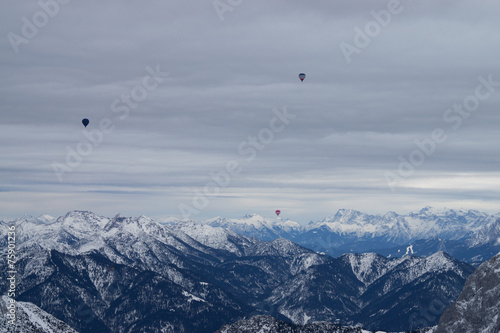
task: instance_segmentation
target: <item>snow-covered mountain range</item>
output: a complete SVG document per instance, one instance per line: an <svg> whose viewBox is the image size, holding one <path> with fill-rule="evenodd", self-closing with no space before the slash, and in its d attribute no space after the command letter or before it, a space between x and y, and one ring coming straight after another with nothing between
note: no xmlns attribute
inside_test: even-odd
<svg viewBox="0 0 500 333"><path fill-rule="evenodd" d="M500 215L490 215L479 211L473 210L466 211L462 210L440 210L429 207L425 207L417 213L411 213L404 215L399 215L394 212L389 212L383 215L372 215L353 210L349 210L341 209L333 216L318 222L311 223L308 228L313 229L323 226L326 226L333 232L341 234L354 234L359 237L384 237L395 242L407 242L413 240L440 237L446 239L460 239L469 237L486 225L496 220Z"/></svg>
<svg viewBox="0 0 500 333"><path fill-rule="evenodd" d="M427 206L418 212L402 215L391 212L381 215L372 215L353 210L342 209L332 216L319 221L302 224L294 221L277 218L267 218L254 214L250 214L238 219L215 218L197 222L171 219L162 223L169 225L199 224L224 228L237 234L264 240L271 240L282 237L315 251L337 256L348 253L376 252L390 257L406 255L409 245L415 255L427 256L440 250L445 251L462 260L477 265L500 251L500 214L489 214L475 210L434 209Z"/></svg>
<svg viewBox="0 0 500 333"><path fill-rule="evenodd" d="M194 221L190 220L186 221L173 218L157 222L166 225L175 225L193 222L199 223L210 226L223 228L248 237L254 237L265 241L274 239L281 237L289 239L294 237L297 234L301 233L305 230L304 226L297 222L289 220L283 220L279 218L266 218L256 214L248 214L239 219L230 219L219 217L212 218L202 221Z"/></svg>
<svg viewBox="0 0 500 333"><path fill-rule="evenodd" d="M442 252L423 258L408 255L402 258L388 258L375 254L348 254L335 258L304 248L282 237L269 241L248 237L222 227L194 221L161 225L144 216L133 218L120 215L110 218L83 211L74 211L60 217L40 219L25 217L9 222L0 222L0 235L5 246L8 225L16 227L17 281L17 301L32 303L81 332L171 332L210 332L240 319L265 314L302 324L323 320L361 323L367 327L403 330L425 324L420 317L430 300L438 298L443 307L426 314L426 326L436 324L441 313L458 295L467 277L474 268L458 261ZM269 230L279 230L278 225L291 235L296 224L287 222L267 225ZM0 282L0 291L6 294L7 282L3 278ZM252 223L260 228L259 217L252 215L245 219L256 219ZM6 262L0 262L0 271L7 271Z"/></svg>

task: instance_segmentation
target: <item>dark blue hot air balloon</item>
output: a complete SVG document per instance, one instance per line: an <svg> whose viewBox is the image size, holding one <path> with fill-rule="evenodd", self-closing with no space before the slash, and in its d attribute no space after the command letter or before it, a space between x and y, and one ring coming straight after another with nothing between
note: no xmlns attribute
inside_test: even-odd
<svg viewBox="0 0 500 333"><path fill-rule="evenodd" d="M89 120L86 118L85 117L82 121L82 123L86 128L89 123Z"/></svg>
<svg viewBox="0 0 500 333"><path fill-rule="evenodd" d="M300 73L299 75L299 79L302 81L305 79L306 75L305 73Z"/></svg>

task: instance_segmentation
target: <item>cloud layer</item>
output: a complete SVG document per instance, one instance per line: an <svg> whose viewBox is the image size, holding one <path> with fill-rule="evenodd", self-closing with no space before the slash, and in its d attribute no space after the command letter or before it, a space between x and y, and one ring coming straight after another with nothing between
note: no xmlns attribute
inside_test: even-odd
<svg viewBox="0 0 500 333"><path fill-rule="evenodd" d="M85 1L41 0L37 2L7 2L1 11L0 96L3 103L0 121L0 215L9 218L26 214L62 214L71 209L86 209L105 214L164 216L189 214L194 220L217 215L236 217L252 212L270 216L278 207L284 216L299 220L319 219L343 207L375 212L416 210L426 205L497 210L499 187L500 91L498 2L457 1L448 5L409 1L359 1L353 3L286 1L210 1L125 3L118 1ZM86 133L80 119L91 119ZM301 72L308 74L302 84L296 75Z"/></svg>

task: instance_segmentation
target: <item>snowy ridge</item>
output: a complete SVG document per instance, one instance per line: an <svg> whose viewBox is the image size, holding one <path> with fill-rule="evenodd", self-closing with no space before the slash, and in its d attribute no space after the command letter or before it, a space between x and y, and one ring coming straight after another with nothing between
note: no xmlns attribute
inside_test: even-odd
<svg viewBox="0 0 500 333"><path fill-rule="evenodd" d="M190 222L179 223L167 226L168 229L181 238L183 233L188 235L195 240L207 246L212 248L224 250L241 255L243 254L245 249L254 244L254 242L245 237L239 236L235 233L229 230L212 226L197 222L189 221Z"/></svg>
<svg viewBox="0 0 500 333"><path fill-rule="evenodd" d="M304 254L312 253L312 251L304 248L296 244L289 240L282 238L278 238L274 240L269 242L264 242L256 244L255 246L249 249L248 254L257 256L272 255L277 256L286 257Z"/></svg>
<svg viewBox="0 0 500 333"><path fill-rule="evenodd" d="M76 255L94 250L108 251L110 257L117 258L107 244L111 241L123 238L137 237L141 239L152 238L181 250L186 248L189 244L199 246L200 244L178 229L174 235L167 227L163 226L144 216L140 216L136 218L124 217L120 214L111 219L99 216L93 213L84 211L73 211L49 223L42 223L37 220L30 219L26 220L21 219L15 220L18 246L30 248L37 245L49 250L55 249L60 252ZM2 232L6 232L7 224L2 226ZM176 236L182 236L182 240Z"/></svg>
<svg viewBox="0 0 500 333"><path fill-rule="evenodd" d="M290 272L294 275L312 266L322 264L331 259L326 256L319 255L308 249L302 247L290 241L283 238L279 238L272 241L257 243L248 249L245 254L248 256L274 256L283 258L288 263Z"/></svg>
<svg viewBox="0 0 500 333"><path fill-rule="evenodd" d="M386 213L385 215L371 215L353 210L341 209L333 216L317 222L313 222L308 225L309 230L318 228L322 226L328 227L333 232L342 235L354 235L357 237L363 237L367 236L374 237L386 236L390 239L409 241L411 240L438 237L442 237L446 239L460 239L465 237L469 237L483 227L496 221L498 215L490 215L474 210L465 211L461 210L438 210L428 207L421 209L418 213L412 213L405 215L399 215L393 212Z"/></svg>
<svg viewBox="0 0 500 333"><path fill-rule="evenodd" d="M407 259L401 258L397 258L389 260L375 253L366 253L364 254L347 254L343 256L349 262L353 272L359 280L368 286L377 279Z"/></svg>
<svg viewBox="0 0 500 333"><path fill-rule="evenodd" d="M271 240L281 236L287 238L288 238L303 230L303 226L297 222L289 220L283 220L279 218L265 218L256 214L249 214L240 219L229 219L218 217L202 221L202 223L215 227L220 227L228 229L238 234L258 238L262 240Z"/></svg>
<svg viewBox="0 0 500 333"><path fill-rule="evenodd" d="M385 266L393 268L388 270L384 268L380 269L381 276L373 275L373 282L376 281L380 284L380 294L383 295L394 289L402 285L409 284L427 274L438 274L448 272L452 272L461 278L465 279L470 273L470 271L464 269L461 264L451 257L443 252L439 252L427 257L410 257L396 258L389 261ZM382 278L389 271L390 274L388 279Z"/></svg>
<svg viewBox="0 0 500 333"><path fill-rule="evenodd" d="M496 220L490 223L479 229L476 233L468 242L470 246L476 246L490 242L494 242L495 244L500 245L500 218L497 218Z"/></svg>
<svg viewBox="0 0 500 333"><path fill-rule="evenodd" d="M22 302L16 302L16 317L14 326L8 323L8 318L6 315L7 308L11 299L4 295L0 299L0 307L1 311L0 320L0 331L5 332L41 333L78 333L73 328L44 311L32 303Z"/></svg>

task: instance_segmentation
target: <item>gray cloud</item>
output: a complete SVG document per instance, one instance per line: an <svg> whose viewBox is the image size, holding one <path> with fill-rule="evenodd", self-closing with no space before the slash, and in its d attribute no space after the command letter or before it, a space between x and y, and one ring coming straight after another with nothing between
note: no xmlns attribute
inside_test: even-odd
<svg viewBox="0 0 500 333"><path fill-rule="evenodd" d="M371 36L368 46L356 46L356 33L376 21L372 13L387 10L389 1L359 1L353 3L286 1L245 1L224 13L222 22L211 1L126 3L115 1L73 1L59 5L58 12L15 52L8 38L14 34L23 37L22 27L42 10L38 2L6 2L0 15L0 49L2 116L0 120L0 215L11 218L29 213L63 214L70 209L86 209L109 215L119 212L131 215L180 216L179 204L193 205L195 195L213 181L211 174L225 172L230 160L242 167L193 219L217 215L237 217L253 211L268 216L278 207L289 217L305 221L326 216L339 208L355 208L369 212L406 211L429 205L495 210L498 178L499 155L498 136L500 86L467 117L445 121L445 112L474 94L481 76L500 83L498 64L500 45L497 1L457 1L452 4L400 0L400 13L391 16L389 23ZM109 119L114 127L60 181L52 168L53 163L67 164L68 147L76 151L81 143L88 141L80 122L85 116L91 120L88 131L97 130L102 119ZM113 104L142 84L147 65L167 73L160 84L126 113L113 111ZM436 128L443 130L446 137L407 177L398 174L402 159L409 160L420 147L414 141L427 142ZM296 117L269 138L270 122L283 107ZM340 46L343 42L359 48L348 64ZM392 192L385 178L388 171L400 178ZM249 139L267 139L262 149L252 148ZM307 79L301 84L296 75L307 72Z"/></svg>

